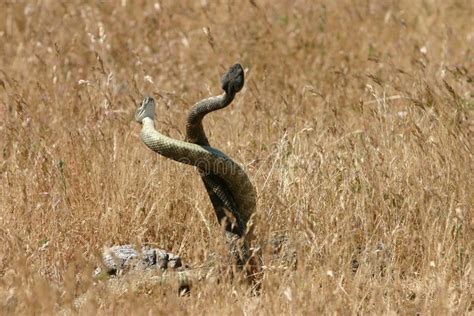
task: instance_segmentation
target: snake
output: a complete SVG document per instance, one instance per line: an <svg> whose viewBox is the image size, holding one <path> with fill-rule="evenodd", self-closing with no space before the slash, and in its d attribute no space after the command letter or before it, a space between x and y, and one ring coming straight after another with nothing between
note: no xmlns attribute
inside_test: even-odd
<svg viewBox="0 0 474 316"><path fill-rule="evenodd" d="M227 107L233 100L238 92L243 88L244 82L244 70L240 64L234 64L226 73L221 80L221 88L225 91L221 95L207 98L196 103L189 111L186 121L186 132L185 141L203 146L210 146L209 142L204 130L202 122L205 116L211 112ZM206 173L204 170L198 169L198 170L215 211L219 223L223 225L227 234L230 239L234 236L239 239L245 234L248 218L242 218L239 210L239 206L234 197L232 192L228 187L224 180L215 174Z"/></svg>
<svg viewBox="0 0 474 316"><path fill-rule="evenodd" d="M186 141L178 140L167 136L156 130L154 121L155 117L155 100L149 96L145 97L136 111L135 120L142 125L140 137L144 144L153 151L169 159L182 163L197 167L207 189L214 206L218 206L215 213L220 217L224 217L222 211L225 206L237 220L237 224L228 230L240 237L244 234L245 225L249 220L256 207L256 191L244 169L231 158L219 150L210 146L202 126L202 120L206 114L229 105L235 95L243 87L243 71L240 65L234 65L222 80L222 88L226 91L222 95L210 98L197 103L191 110L188 116L187 125Z"/></svg>
<svg viewBox="0 0 474 316"><path fill-rule="evenodd" d="M198 172L202 180L210 199L219 223L224 227L226 236L229 244L231 254L236 260L238 266L244 265L250 257L248 238L252 234L243 235L247 232L247 224L248 218L243 218L232 192L229 188L225 181L215 174L207 173L203 170L198 168ZM221 87L224 92L220 95L204 99L196 103L189 111L186 121L186 132L185 141L203 146L211 146L205 133L202 122L205 116L214 111L225 108L232 102L236 94L244 87L244 70L240 64L233 64L221 79ZM238 241L246 236L246 240L239 244Z"/></svg>

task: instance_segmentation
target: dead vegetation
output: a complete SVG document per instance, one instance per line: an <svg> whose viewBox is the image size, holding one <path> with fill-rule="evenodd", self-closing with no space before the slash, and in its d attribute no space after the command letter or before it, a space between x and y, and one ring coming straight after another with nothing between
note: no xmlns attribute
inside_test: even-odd
<svg viewBox="0 0 474 316"><path fill-rule="evenodd" d="M471 1L154 1L1 1L0 6L0 253L0 314L67 313L118 313L249 314L386 313L461 314L473 311L473 162L472 158L474 54L473 7ZM246 85L229 108L210 115L204 122L212 144L245 165L259 193L258 210L254 222L259 241L284 233L297 245L298 266L295 271L268 264L260 297L249 295L246 287L228 280L197 283L189 297L180 297L166 286L132 286L118 295L103 282L95 283L90 276L103 245L147 242L180 254L186 263L203 263L212 252L226 247L201 181L193 168L167 161L148 150L137 137L139 128L132 116L144 93L158 98L157 127L164 133L182 140L186 112L194 102L219 92L219 76L237 60L246 67ZM87 297L79 309L74 304L76 297Z"/></svg>

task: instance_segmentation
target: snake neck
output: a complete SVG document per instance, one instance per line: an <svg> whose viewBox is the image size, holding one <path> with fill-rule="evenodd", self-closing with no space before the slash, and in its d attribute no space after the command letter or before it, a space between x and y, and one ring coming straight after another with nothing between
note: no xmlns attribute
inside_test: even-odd
<svg viewBox="0 0 474 316"><path fill-rule="evenodd" d="M204 116L211 112L227 107L233 100L235 96L235 93L227 94L229 93L224 93L218 96L208 98L198 102L191 108L187 117L186 124L186 134L185 141L205 146L209 146L209 142L205 134L204 129L202 123Z"/></svg>
<svg viewBox="0 0 474 316"><path fill-rule="evenodd" d="M155 126L154 121L152 118L146 117L142 119L142 130L155 130Z"/></svg>

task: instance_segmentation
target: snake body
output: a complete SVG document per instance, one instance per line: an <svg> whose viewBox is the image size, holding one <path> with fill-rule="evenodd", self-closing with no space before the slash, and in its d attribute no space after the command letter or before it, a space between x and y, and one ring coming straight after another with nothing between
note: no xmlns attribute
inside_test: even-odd
<svg viewBox="0 0 474 316"><path fill-rule="evenodd" d="M197 167L199 171L209 175L215 175L209 180L218 179L224 181L227 188L231 192L243 221L247 222L255 209L256 203L256 193L254 188L243 168L229 157L217 149L209 146L204 146L174 139L162 134L155 129L154 119L155 111L155 103L154 99L150 97L146 97L137 110L135 116L136 121L142 124L142 128L140 133L140 137L147 147L160 155L178 162L183 163Z"/></svg>
<svg viewBox="0 0 474 316"><path fill-rule="evenodd" d="M241 64L234 64L223 77L221 81L221 85L224 93L218 96L207 98L195 104L189 111L186 122L186 136L185 141L203 146L210 146L202 124L203 117L213 111L225 108L232 102L236 95L242 88L244 84L244 72ZM215 211L219 223L223 224L228 237L232 239L233 237L240 238L245 234L248 218L243 218L239 209L239 204L235 200L234 196L225 181L215 174L205 172L204 170L198 169L200 175Z"/></svg>
<svg viewBox="0 0 474 316"><path fill-rule="evenodd" d="M244 73L241 65L235 64L224 76L221 81L224 94L200 101L191 108L186 121L186 137L184 142L166 136L156 131L154 123L155 103L152 97L146 97L136 112L135 119L143 125L140 135L143 142L153 151L167 158L196 167L202 179L215 211L219 223L224 225L227 239L229 243L231 256L235 258L238 266L242 266L251 261L248 239L252 237L251 233L247 234L247 224L256 207L256 191L242 167L222 152L210 146L202 125L202 120L206 114L228 106L244 85ZM254 271L250 271L249 275L253 275Z"/></svg>

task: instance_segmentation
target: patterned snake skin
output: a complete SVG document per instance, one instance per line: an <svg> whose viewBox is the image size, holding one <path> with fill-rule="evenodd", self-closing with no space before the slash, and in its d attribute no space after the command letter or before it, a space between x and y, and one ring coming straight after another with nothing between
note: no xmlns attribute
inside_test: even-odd
<svg viewBox="0 0 474 316"><path fill-rule="evenodd" d="M226 155L213 147L195 144L170 138L156 131L154 124L155 106L154 98L146 97L136 112L135 119L142 124L142 129L140 135L141 139L150 149L167 158L190 165L196 166L202 175L210 175L205 181L206 187L213 188L221 188L222 190L214 190L216 196L221 196L220 201L215 203L221 203L227 207L233 214L238 207L238 213L236 212L237 221L241 221L237 226L236 233L240 236L239 232L244 229L242 223L246 223L254 211L256 206L256 192L247 175L240 165L236 163ZM203 133L206 144L207 139ZM203 139L197 138L197 142Z"/></svg>
<svg viewBox="0 0 474 316"><path fill-rule="evenodd" d="M224 93L218 96L208 98L196 103L190 110L186 122L186 136L185 141L203 146L210 146L209 142L206 136L202 123L204 116L211 112L227 107L233 100L235 96L242 88L244 84L244 70L240 64L234 64L223 77L221 81L221 85ZM239 211L240 205L236 202L232 192L224 180L215 174L205 172L205 170L198 169L215 211L219 223L223 224L229 239L240 238L245 234L248 218L243 217Z"/></svg>

